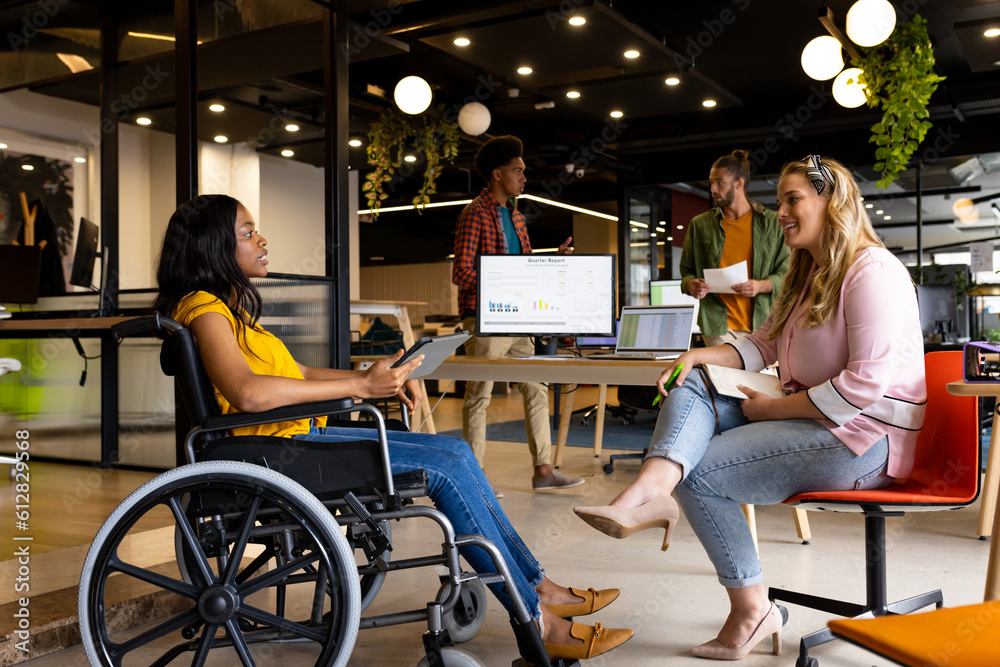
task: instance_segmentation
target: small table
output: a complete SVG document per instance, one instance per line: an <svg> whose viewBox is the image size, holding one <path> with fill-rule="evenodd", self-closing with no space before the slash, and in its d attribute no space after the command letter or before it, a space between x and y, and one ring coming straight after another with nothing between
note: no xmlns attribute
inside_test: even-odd
<svg viewBox="0 0 1000 667"><path fill-rule="evenodd" d="M1000 423L996 418L997 412L995 408L989 449L987 459L985 477L981 491L981 506L977 533L983 538L1000 533L1000 515L997 511L998 486L1000 486ZM986 586L984 600L988 601L1000 599L1000 549L995 538L991 544L987 572ZM1000 398L1000 383L969 383L962 380L948 383L947 389L952 395L981 397L988 396Z"/></svg>

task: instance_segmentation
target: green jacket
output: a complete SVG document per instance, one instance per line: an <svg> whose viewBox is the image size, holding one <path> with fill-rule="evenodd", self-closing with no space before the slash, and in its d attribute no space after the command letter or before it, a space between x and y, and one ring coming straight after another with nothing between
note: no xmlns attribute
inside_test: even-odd
<svg viewBox="0 0 1000 667"><path fill-rule="evenodd" d="M790 252L783 239L783 232L775 212L765 208L757 202L750 201L753 210L752 227L753 250L751 279L759 280L768 279L772 285L772 292L759 294L753 298L753 329L758 328L769 315L773 300L781 287L788 265ZM725 237L721 224L723 216L721 206L694 217L687 230L679 266L682 277L682 290L689 294L688 285L692 279L704 279L704 268L719 268ZM726 306L715 293L710 293L701 300L699 312L699 327L704 335L722 335L727 331L728 318Z"/></svg>

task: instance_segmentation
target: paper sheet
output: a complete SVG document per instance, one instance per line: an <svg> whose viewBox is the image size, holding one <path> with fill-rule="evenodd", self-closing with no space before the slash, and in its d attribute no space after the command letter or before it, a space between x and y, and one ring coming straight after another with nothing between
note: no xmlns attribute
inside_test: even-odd
<svg viewBox="0 0 1000 667"><path fill-rule="evenodd" d="M739 263L724 268L716 269L704 269L704 280L710 285L710 292L719 293L733 294L732 285L748 281L747 264L746 260Z"/></svg>

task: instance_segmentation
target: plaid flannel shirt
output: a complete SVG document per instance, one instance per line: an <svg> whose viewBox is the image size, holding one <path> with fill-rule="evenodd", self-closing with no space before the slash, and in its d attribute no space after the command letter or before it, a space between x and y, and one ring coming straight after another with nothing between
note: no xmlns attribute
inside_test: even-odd
<svg viewBox="0 0 1000 667"><path fill-rule="evenodd" d="M500 204L486 188L480 195L464 208L459 217L456 232L453 268L453 281L459 288L459 309L460 313L476 309L477 287L476 256L480 254L509 254L505 235L503 229ZM524 218L518 210L512 208L511 215L515 229L521 245L521 254L532 254Z"/></svg>

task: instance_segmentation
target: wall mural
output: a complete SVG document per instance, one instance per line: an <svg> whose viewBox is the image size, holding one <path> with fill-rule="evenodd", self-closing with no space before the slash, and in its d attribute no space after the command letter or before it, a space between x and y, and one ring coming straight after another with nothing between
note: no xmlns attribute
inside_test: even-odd
<svg viewBox="0 0 1000 667"><path fill-rule="evenodd" d="M0 149L0 244L25 243L25 203L27 210L27 220L32 223L33 245L44 245L41 255L40 297L66 293L74 244L75 226L73 220L73 163L58 159Z"/></svg>

